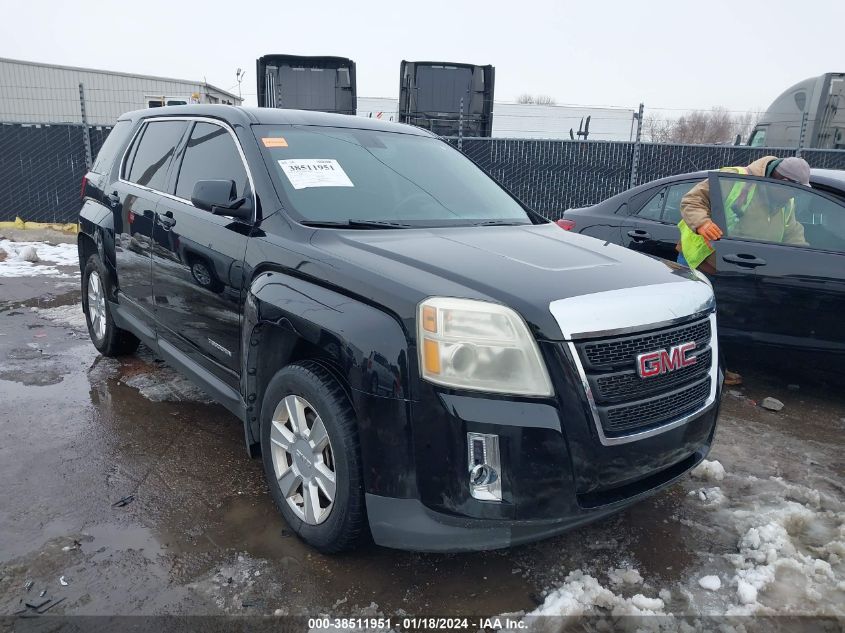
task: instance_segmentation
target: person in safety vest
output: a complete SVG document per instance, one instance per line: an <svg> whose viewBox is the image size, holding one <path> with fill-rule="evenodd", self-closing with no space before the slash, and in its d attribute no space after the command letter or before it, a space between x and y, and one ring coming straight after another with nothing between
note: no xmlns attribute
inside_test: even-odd
<svg viewBox="0 0 845 633"><path fill-rule="evenodd" d="M724 200L725 216L729 235L786 244L807 245L804 235L804 228L795 218L795 201L789 189L778 187L758 187L755 181L736 181ZM716 270L715 254L711 242L721 238L724 232L711 220L709 181L705 180L692 188L681 200L680 239L676 249L679 253L678 262L705 273L714 274ZM745 167L724 167L720 171L768 177L809 187L810 167L806 161L798 157L781 158L766 156Z"/></svg>
<svg viewBox="0 0 845 633"><path fill-rule="evenodd" d="M729 235L789 244L806 245L803 226L795 218L795 200L787 187L757 187L756 181L735 181L724 201L725 218ZM711 220L709 181L705 180L692 188L681 200L680 239L676 248L679 254L678 262L711 275L716 272L715 253L711 242L721 238L724 232ZM794 157L782 159L767 155L745 167L724 167L720 171L773 178L809 187L810 168L805 160ZM738 385L742 383L741 375L725 369L725 385Z"/></svg>

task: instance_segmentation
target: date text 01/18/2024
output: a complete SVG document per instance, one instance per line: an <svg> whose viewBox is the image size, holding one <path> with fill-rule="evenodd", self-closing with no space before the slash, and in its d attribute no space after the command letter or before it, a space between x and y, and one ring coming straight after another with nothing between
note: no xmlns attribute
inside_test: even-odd
<svg viewBox="0 0 845 633"><path fill-rule="evenodd" d="M389 630L394 627L408 631L441 630L520 630L527 628L526 622L521 619L505 617L478 618L444 617L420 617L407 616L400 618L310 618L308 624L309 630Z"/></svg>

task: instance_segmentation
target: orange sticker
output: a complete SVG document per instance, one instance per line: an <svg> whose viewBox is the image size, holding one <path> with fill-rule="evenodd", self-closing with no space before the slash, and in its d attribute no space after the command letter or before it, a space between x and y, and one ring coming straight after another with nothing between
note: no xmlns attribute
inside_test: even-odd
<svg viewBox="0 0 845 633"><path fill-rule="evenodd" d="M266 137L261 139L265 147L269 148L288 147L286 140L282 137Z"/></svg>

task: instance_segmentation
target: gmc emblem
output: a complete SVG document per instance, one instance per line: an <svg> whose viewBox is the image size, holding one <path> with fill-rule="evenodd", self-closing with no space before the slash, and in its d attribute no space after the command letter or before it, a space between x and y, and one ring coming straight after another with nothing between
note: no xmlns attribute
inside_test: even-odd
<svg viewBox="0 0 845 633"><path fill-rule="evenodd" d="M637 372L641 378L650 378L696 364L698 358L687 356L696 346L695 342L687 342L669 348L637 355Z"/></svg>

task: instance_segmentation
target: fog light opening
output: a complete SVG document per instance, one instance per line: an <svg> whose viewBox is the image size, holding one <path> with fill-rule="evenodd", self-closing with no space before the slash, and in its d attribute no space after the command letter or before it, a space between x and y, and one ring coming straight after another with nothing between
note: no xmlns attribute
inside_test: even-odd
<svg viewBox="0 0 845 633"><path fill-rule="evenodd" d="M469 486L472 497L480 500L491 501L502 501L501 470L498 436L491 434L467 433L468 453L468 464Z"/></svg>

